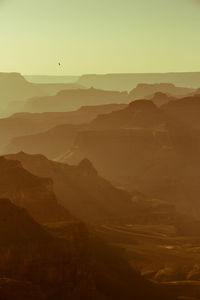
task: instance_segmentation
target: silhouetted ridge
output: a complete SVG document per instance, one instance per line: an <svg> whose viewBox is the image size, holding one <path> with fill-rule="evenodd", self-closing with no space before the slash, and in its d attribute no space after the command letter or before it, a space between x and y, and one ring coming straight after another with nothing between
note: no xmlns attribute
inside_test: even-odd
<svg viewBox="0 0 200 300"><path fill-rule="evenodd" d="M162 126L166 123L166 118L164 115L156 106L152 101L143 99L144 100L137 100L130 103L125 109L113 112L109 114L105 115L101 115L96 118L91 124L91 128L104 129L125 128L129 129L134 128L141 128L139 127L148 128Z"/></svg>
<svg viewBox="0 0 200 300"><path fill-rule="evenodd" d="M49 112L68 111L78 109L82 106L97 105L102 105L114 103L128 103L130 98L128 93L126 92L110 91L94 89L77 89L75 90L64 90L57 93L57 95L49 97L41 97L30 99L25 105L23 110L29 112Z"/></svg>
<svg viewBox="0 0 200 300"><path fill-rule="evenodd" d="M86 87L90 87L92 86L99 89L115 90L124 91L130 91L138 85L138 84L143 83L151 85L158 83L171 83L181 87L187 87L190 89L191 87L195 88L199 87L200 76L200 72L186 72L178 73L172 72L174 73L124 73L102 74L93 74L83 75L79 78L78 83L83 85Z"/></svg>
<svg viewBox="0 0 200 300"><path fill-rule="evenodd" d="M84 159L78 164L78 168L81 170L82 174L91 176L94 175L92 176L96 176L98 175L97 171L92 164L88 159Z"/></svg>
<svg viewBox="0 0 200 300"><path fill-rule="evenodd" d="M105 221L112 222L116 220L127 221L133 218L134 208L132 204L130 195L127 192L113 186L110 182L99 176L96 170L90 160L83 158L78 165L74 166L51 161L40 155L30 155L20 152L22 153L7 155L6 158L12 160L20 160L24 168L35 175L44 177L48 176L52 178L54 182L54 188L56 195L63 205L75 216L84 221L91 223L101 223Z"/></svg>
<svg viewBox="0 0 200 300"><path fill-rule="evenodd" d="M153 102L150 101L145 99L140 99L142 100L138 100L131 102L127 108L124 108L128 110L129 109L135 110L136 109L147 110L151 109L149 110L157 110L155 104L154 106Z"/></svg>

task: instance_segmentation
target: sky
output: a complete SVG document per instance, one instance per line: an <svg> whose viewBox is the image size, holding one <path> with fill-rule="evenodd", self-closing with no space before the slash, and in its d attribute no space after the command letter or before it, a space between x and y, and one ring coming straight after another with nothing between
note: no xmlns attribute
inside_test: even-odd
<svg viewBox="0 0 200 300"><path fill-rule="evenodd" d="M200 71L200 0L0 0L0 72L19 72L25 75L41 74L50 75L77 75L86 74L119 73L174 72L191 72Z"/></svg>

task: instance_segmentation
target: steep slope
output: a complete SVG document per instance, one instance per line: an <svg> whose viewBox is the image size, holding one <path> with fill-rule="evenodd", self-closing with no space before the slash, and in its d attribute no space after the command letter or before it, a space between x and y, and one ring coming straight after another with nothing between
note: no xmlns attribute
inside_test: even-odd
<svg viewBox="0 0 200 300"><path fill-rule="evenodd" d="M0 222L1 226L0 235L0 295L1 299L12 299L11 296L15 294L14 299L56 299L54 298L65 299L69 297L72 299L77 299L82 295L87 296L92 294L90 290L95 290L95 286L91 278L90 255L83 243L88 241L88 233L77 229L76 227L77 234L71 240L63 240L55 238L32 219L25 210L14 205L8 200L0 199ZM35 294L36 298L32 298Z"/></svg>
<svg viewBox="0 0 200 300"><path fill-rule="evenodd" d="M112 186L109 182L98 176L97 172L88 160L84 160L77 166L68 166L70 165L50 161L41 155L29 155L21 152L21 153L5 156L9 159L16 159L20 161L24 168L36 175L45 177L48 176L53 179L55 192L58 198L70 211L74 215L87 222L100 222L117 221L126 222L129 220L134 218L134 208L132 204L130 196L125 192Z"/></svg>
<svg viewBox="0 0 200 300"><path fill-rule="evenodd" d="M164 289L160 288L144 279L132 269L124 259L114 250L97 239L90 238L87 230L76 230L76 235L72 234L72 238L68 238L68 231L65 231L66 237L58 238L53 227L46 227L45 230L39 225L22 209L15 206L8 200L0 199L0 224L4 225L0 233L0 298L6 300L14 296L14 299L37 299L41 300L58 299L64 299L79 300L83 299L112 300L121 300L125 298L128 300L135 298L145 300L146 298L155 300L164 299L174 299L167 295Z"/></svg>
<svg viewBox="0 0 200 300"><path fill-rule="evenodd" d="M97 90L92 88L90 89L66 90L59 92L56 96L48 97L43 97L30 99L24 106L23 111L30 112L47 112L68 111L77 109L84 105L84 106L93 105L98 105L116 103L129 103L129 97L128 93L124 92L124 93L109 91Z"/></svg>
<svg viewBox="0 0 200 300"><path fill-rule="evenodd" d="M79 78L78 83L88 88L93 87L99 89L113 90L124 91L130 91L140 83L152 84L161 83L171 83L177 86L185 87L190 88L198 88L200 80L200 72L195 72L191 73L145 73L113 74L96 74L84 75Z"/></svg>
<svg viewBox="0 0 200 300"><path fill-rule="evenodd" d="M6 199L0 199L0 229L1 243L0 241L1 246L16 242L21 243L28 242L36 240L41 240L50 239L48 234L37 222L32 219L24 209L16 206Z"/></svg>
<svg viewBox="0 0 200 300"><path fill-rule="evenodd" d="M34 218L40 222L51 222L71 220L72 218L68 211L58 204L53 189L53 183L51 179L45 178L41 178L37 176L32 174L23 168L19 161L14 161L8 160L3 157L0 157L0 170L1 174L0 183L0 198L7 198L17 205L26 208Z"/></svg>

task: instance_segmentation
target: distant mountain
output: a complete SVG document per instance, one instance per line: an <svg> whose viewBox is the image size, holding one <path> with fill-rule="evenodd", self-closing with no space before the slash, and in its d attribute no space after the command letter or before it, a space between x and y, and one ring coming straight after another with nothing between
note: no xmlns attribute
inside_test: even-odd
<svg viewBox="0 0 200 300"><path fill-rule="evenodd" d="M0 73L0 103L2 108L6 107L7 104L12 101L23 101L31 97L41 96L45 94L39 86L30 83L25 80L24 77L17 73Z"/></svg>
<svg viewBox="0 0 200 300"><path fill-rule="evenodd" d="M20 153L6 156L7 159L19 160L24 168L37 176L48 177L52 178L54 185L54 189L57 197L65 207L67 207L72 213L74 215L86 222L108 222L120 220L123 222L129 221L134 219L134 208L131 201L130 195L124 191L115 187L98 175L91 163L86 159L80 162L79 166L70 166L66 164L58 163L47 159L41 155L29 155L22 152Z"/></svg>
<svg viewBox="0 0 200 300"><path fill-rule="evenodd" d="M85 88L81 85L76 83L45 83L41 83L39 84L34 84L37 85L43 92L44 90L45 95L47 95L51 96L56 95L59 91L66 90L70 90L83 89Z"/></svg>
<svg viewBox="0 0 200 300"><path fill-rule="evenodd" d="M56 94L58 91L66 89L71 89L84 88L77 83L69 84L62 84L58 83L52 84L39 84L28 82L23 76L18 73L0 73L0 106L1 110L7 113L18 111L23 107L25 101L30 98L37 97L52 95Z"/></svg>
<svg viewBox="0 0 200 300"><path fill-rule="evenodd" d="M48 156L52 154L48 153L54 152L52 146L49 147L50 143L52 144L52 137L57 138L57 148L60 144L67 145L68 136L67 135L69 132L68 128L72 128L72 133L75 126L61 126L54 129L52 128L62 124L77 124L88 123L94 119L100 114L110 113L110 112L124 108L126 104L107 104L109 105L86 106L82 107L76 111L64 112L37 113L33 114L29 113L17 113L7 118L0 119L0 132L1 136L0 147L1 152L4 153L6 146L11 143L9 146L8 151L15 152L22 150L32 153L43 153ZM14 137L21 137L18 139L11 141ZM58 148L56 152L60 153ZM66 128L66 132L65 134L64 128ZM34 135L38 132L38 136ZM38 139L39 145L37 142Z"/></svg>
<svg viewBox="0 0 200 300"><path fill-rule="evenodd" d="M15 137L11 141L7 146L3 148L2 152L3 154L14 153L22 151L32 154L37 154L41 153L45 155L49 158L54 159L59 158L64 152L68 152L72 147L78 132L82 130L88 126L82 125L71 125L65 124L67 125L60 125L53 128L47 131L31 135Z"/></svg>
<svg viewBox="0 0 200 300"><path fill-rule="evenodd" d="M145 99L150 98L156 93L160 92L161 93L168 94L166 95L177 97L181 97L190 95L195 92L195 89L184 88L182 87L177 87L173 84L168 83L150 84L145 84L139 83L136 88L131 91L130 94L131 100L141 99Z"/></svg>
<svg viewBox="0 0 200 300"><path fill-rule="evenodd" d="M10 141L10 140L16 136L21 136L36 133L42 131L43 127L39 125L41 124L36 124L34 121L19 117L20 118L15 117L17 118L4 118L0 119L0 137L1 135L0 144L1 151L3 147L7 145Z"/></svg>
<svg viewBox="0 0 200 300"><path fill-rule="evenodd" d="M59 83L75 83L79 78L79 76L63 76L45 75L24 75L24 78L28 81L34 83L40 83L44 84L46 83L50 84Z"/></svg>
<svg viewBox="0 0 200 300"><path fill-rule="evenodd" d="M22 207L26 208L33 217L37 220L42 223L46 222L67 221L72 219L72 217L67 210L58 204L56 197L53 190L53 183L51 179L47 178L42 178L32 174L23 168L20 162L12 160L8 160L3 157L0 157L0 170L1 174L0 181L0 198L6 198L10 199L13 203Z"/></svg>
<svg viewBox="0 0 200 300"><path fill-rule="evenodd" d="M84 75L79 78L78 83L88 88L93 87L97 89L113 90L122 91L130 91L134 88L141 83L149 84L164 83L171 83L177 86L185 87L190 88L199 88L200 84L200 72L187 73L183 73L143 73L117 74L98 74Z"/></svg>
<svg viewBox="0 0 200 300"><path fill-rule="evenodd" d="M129 95L125 92L123 93L111 91L96 90L96 89L91 88L89 89L82 89L68 90L64 90L60 92L55 96L51 97L42 97L30 99L24 106L23 111L30 112L50 112L67 111L79 109L82 106L88 106L101 105L115 103L129 103Z"/></svg>
<svg viewBox="0 0 200 300"><path fill-rule="evenodd" d="M106 105L84 106L83 106L77 110L73 111L61 112L55 112L33 113L29 113L23 112L14 114L7 119L25 119L30 121L35 122L39 125L39 127L44 129L45 130L49 129L62 124L79 124L88 123L97 117L98 115L103 114L110 113L110 112L122 109L126 107L126 104L104 104Z"/></svg>

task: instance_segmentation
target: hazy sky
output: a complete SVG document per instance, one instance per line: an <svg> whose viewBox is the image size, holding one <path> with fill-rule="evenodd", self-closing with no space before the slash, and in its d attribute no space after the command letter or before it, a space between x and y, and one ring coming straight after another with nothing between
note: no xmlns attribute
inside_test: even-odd
<svg viewBox="0 0 200 300"><path fill-rule="evenodd" d="M174 71L200 71L200 0L65 0L0 0L0 71L16 71L26 74L56 74L54 75L93 73L165 72ZM57 66L59 62L63 63L61 67Z"/></svg>

